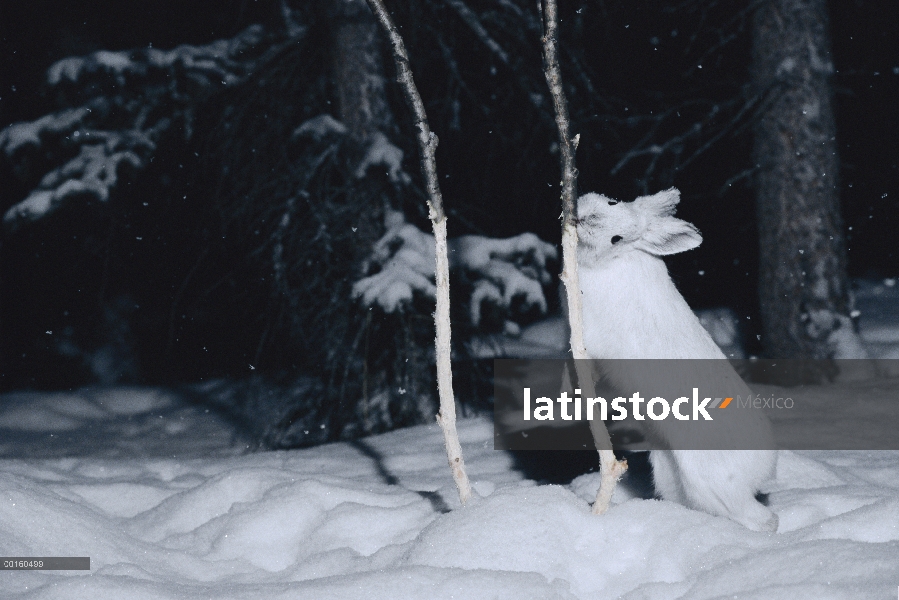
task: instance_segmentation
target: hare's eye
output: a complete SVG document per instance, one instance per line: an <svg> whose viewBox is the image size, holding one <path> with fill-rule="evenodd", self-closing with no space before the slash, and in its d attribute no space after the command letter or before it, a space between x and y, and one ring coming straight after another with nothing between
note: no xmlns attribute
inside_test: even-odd
<svg viewBox="0 0 899 600"><path fill-rule="evenodd" d="M615 200L609 200L608 203L608 205L612 206L615 205L619 203L619 201Z"/></svg>
<svg viewBox="0 0 899 600"><path fill-rule="evenodd" d="M616 235L611 238L611 244L616 244L622 240L623 239L622 236L618 235Z"/></svg>

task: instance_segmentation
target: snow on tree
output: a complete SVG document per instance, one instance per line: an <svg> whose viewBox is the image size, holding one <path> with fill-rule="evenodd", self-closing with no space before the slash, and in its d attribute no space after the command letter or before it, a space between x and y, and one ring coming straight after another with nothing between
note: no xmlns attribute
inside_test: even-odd
<svg viewBox="0 0 899 600"><path fill-rule="evenodd" d="M501 239L470 235L448 240L450 268L471 282L472 292L468 300L470 324L474 327L480 326L482 313L488 307L500 311L510 320L519 319L535 310L542 315L548 311L544 289L553 281L547 266L558 259L557 249L531 233L524 233L511 238ZM416 293L428 298L435 298L433 271L435 241L433 236L406 222L400 212L390 211L385 216L386 232L373 248L369 264L378 271L361 279L353 285L353 295L367 307L377 305L387 314L407 309Z"/></svg>
<svg viewBox="0 0 899 600"><path fill-rule="evenodd" d="M4 219L9 225L21 220L37 220L70 199L84 196L106 202L119 183L120 171L144 168L156 152L162 137L176 131L186 140L192 136L196 110L200 103L222 89L239 84L254 69L268 47L265 30L256 24L234 38L200 46L183 45L171 50L148 48L114 52L102 50L83 57L69 57L56 62L48 70L45 83L70 106L31 122L15 123L0 131L0 150L12 161L19 176L35 186L30 194L5 212Z"/></svg>

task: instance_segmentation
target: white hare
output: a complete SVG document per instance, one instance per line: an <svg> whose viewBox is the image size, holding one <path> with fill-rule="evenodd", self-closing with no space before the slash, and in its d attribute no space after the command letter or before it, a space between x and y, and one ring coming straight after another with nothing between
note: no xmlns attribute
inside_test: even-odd
<svg viewBox="0 0 899 600"><path fill-rule="evenodd" d="M630 202L619 202L591 192L578 199L579 277L583 298L583 320L585 344L589 355L596 359L718 359L705 361L654 362L651 369L638 361L600 360L601 368L609 381L625 391L639 390L649 399L653 390L671 390L673 384L689 390L699 384L701 396L749 396L750 392L677 290L661 257L695 248L703 241L696 227L673 216L680 194L674 188ZM776 459L770 423L758 409L715 411L714 423L668 420L643 422L651 439L669 449L652 451L650 460L653 467L656 492L663 498L717 515L728 517L755 531L777 531L778 517L755 499L761 485L773 477ZM699 435L718 440L727 448L750 448L741 450L687 450Z"/></svg>

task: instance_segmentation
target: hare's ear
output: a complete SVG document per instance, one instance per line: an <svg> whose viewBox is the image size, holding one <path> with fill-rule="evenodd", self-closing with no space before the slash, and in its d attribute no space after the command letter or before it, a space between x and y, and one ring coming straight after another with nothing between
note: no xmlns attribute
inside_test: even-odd
<svg viewBox="0 0 899 600"><path fill-rule="evenodd" d="M653 215L664 216L668 216L673 215L680 200L680 191L673 187L667 190L648 196L642 196L635 199L635 205Z"/></svg>
<svg viewBox="0 0 899 600"><path fill-rule="evenodd" d="M635 247L648 253L658 256L670 255L690 250L699 246L702 241L701 235L695 226L685 221L672 217L663 217L651 221L641 238L634 243Z"/></svg>
<svg viewBox="0 0 899 600"><path fill-rule="evenodd" d="M592 192L591 193L587 193L581 196L577 200L577 213L579 217L583 211L585 212L601 204L605 204L609 199L602 195Z"/></svg>

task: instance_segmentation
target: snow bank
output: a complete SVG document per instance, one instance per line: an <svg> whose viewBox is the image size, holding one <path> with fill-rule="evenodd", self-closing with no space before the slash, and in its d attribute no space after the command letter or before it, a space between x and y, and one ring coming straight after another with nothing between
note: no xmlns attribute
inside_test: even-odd
<svg viewBox="0 0 899 600"><path fill-rule="evenodd" d="M86 388L73 393L17 392L0 397L0 457L50 458L68 456L113 458L138 455L142 456L187 457L232 455L247 449L247 443L225 418L205 408L189 404L175 393L160 389L134 388Z"/></svg>
<svg viewBox="0 0 899 600"><path fill-rule="evenodd" d="M782 452L769 504L779 515L782 530L776 534L753 533L734 523L669 502L641 499L627 480L616 490L610 513L598 518L587 509L598 482L597 473L583 474L567 486L540 485L527 479L510 454L492 450L493 425L484 418L459 420L459 431L477 498L462 509L446 466L440 430L436 425L415 427L357 441L300 450L247 454L239 439L213 435L215 416L169 392L129 388L46 395L17 394L0 398L0 433L35 436L64 434L84 438L109 437L133 443L71 444L74 455L44 459L20 457L36 447L3 444L0 462L0 556L91 556L91 571L0 571L3 598L56 599L138 598L175 599L210 597L225 599L320 598L414 599L424 598L577 599L708 599L729 597L774 599L893 597L899 577L899 452ZM177 414L190 424L190 438L150 422L171 420ZM161 451L160 436L182 454L176 458Z"/></svg>

